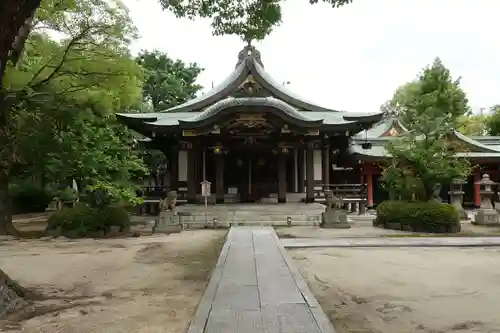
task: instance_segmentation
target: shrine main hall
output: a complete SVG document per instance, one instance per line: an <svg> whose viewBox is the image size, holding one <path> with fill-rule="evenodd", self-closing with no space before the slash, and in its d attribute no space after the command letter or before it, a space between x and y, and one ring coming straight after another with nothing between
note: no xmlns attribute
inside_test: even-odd
<svg viewBox="0 0 500 333"><path fill-rule="evenodd" d="M258 50L248 44L239 54L234 71L224 81L201 96L166 110L149 113L123 113L117 115L119 120L143 136L147 148L160 150L167 157L163 175L155 175L153 187L160 187L165 190L175 190L190 203L202 202L200 182L207 179L211 184L211 200L216 203L239 202L260 202L270 199L282 204L289 201L313 203L320 189L339 184L365 184L367 203L369 207L386 199L387 195L380 184L381 164L387 156L384 148L386 141L405 132L405 127L396 119L380 112L366 113L353 113L325 108L294 94L267 73ZM479 205L479 188L474 183L484 171L496 176L500 159L500 138L490 137L467 137L455 131L455 138L464 148L464 154L479 166L465 185L465 204ZM447 187L443 186L443 199L447 199Z"/></svg>

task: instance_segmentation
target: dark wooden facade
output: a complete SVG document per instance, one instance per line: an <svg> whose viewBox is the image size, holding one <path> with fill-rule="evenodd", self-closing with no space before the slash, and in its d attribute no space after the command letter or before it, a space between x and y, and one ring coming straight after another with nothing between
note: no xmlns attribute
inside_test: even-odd
<svg viewBox="0 0 500 333"><path fill-rule="evenodd" d="M167 187L184 192L188 203L195 203L200 199L201 181L208 180L212 185L212 194L218 204L233 197L242 202L255 202L264 198L276 196L279 203L286 202L292 192L295 198L303 198L305 202L313 202L315 197L315 186L348 181L359 184L362 167L349 151L352 136L371 127L381 119L382 113L361 114L332 110L311 103L285 90L282 84L277 84L265 71L258 51L253 46L247 46L240 52L235 70L223 83L200 97L171 109L160 112L142 114L130 113L117 115L127 126L147 137L147 143L150 148L161 150L167 157Z"/></svg>

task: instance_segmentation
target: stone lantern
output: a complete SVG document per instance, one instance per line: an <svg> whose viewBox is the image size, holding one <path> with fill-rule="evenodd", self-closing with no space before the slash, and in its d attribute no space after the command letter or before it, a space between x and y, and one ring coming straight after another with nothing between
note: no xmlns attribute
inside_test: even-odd
<svg viewBox="0 0 500 333"><path fill-rule="evenodd" d="M450 190L448 193L450 196L450 201L457 211L461 220L465 220L469 219L467 214L463 208L462 203L463 197L465 193L462 188L463 184L467 183L463 180L461 179L457 179L452 182L450 186Z"/></svg>
<svg viewBox="0 0 500 333"><path fill-rule="evenodd" d="M475 183L480 185L480 194L481 202L480 207L475 215L474 224L483 225L500 225L500 217L499 213L495 210L492 204L492 199L494 195L493 186L497 184L491 180L488 174L484 174L481 180Z"/></svg>

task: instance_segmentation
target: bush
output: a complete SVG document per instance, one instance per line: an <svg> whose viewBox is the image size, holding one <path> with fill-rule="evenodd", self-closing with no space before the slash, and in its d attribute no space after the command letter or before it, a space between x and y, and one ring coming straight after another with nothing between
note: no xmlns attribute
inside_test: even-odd
<svg viewBox="0 0 500 333"><path fill-rule="evenodd" d="M120 227L120 231L128 230L130 223L130 219L128 213L124 208L112 206L108 207L92 208L85 204L78 204L74 207L66 207L55 213L49 218L48 223L47 230L56 230L60 227L62 234L71 234L77 237L81 237L90 236L100 232L104 235L107 234L112 226Z"/></svg>
<svg viewBox="0 0 500 333"><path fill-rule="evenodd" d="M377 206L377 216L373 223L374 225L390 229L420 232L441 233L452 233L460 231L460 222L458 213L452 205L441 203L434 201L422 202L390 201L386 201Z"/></svg>
<svg viewBox="0 0 500 333"><path fill-rule="evenodd" d="M52 195L46 192L42 187L27 182L22 184L13 184L9 189L10 195L12 199L12 205L13 213L25 213L44 212L47 207L53 199Z"/></svg>

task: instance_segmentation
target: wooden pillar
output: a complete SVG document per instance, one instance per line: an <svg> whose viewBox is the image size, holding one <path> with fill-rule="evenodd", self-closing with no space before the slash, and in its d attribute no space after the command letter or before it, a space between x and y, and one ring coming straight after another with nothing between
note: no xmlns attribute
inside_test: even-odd
<svg viewBox="0 0 500 333"><path fill-rule="evenodd" d="M207 176L206 172L207 166L207 153L206 148L203 148L202 153L202 181L203 181L207 180ZM201 190L201 187L200 188Z"/></svg>
<svg viewBox="0 0 500 333"><path fill-rule="evenodd" d="M314 145L311 143L307 145L306 152L306 203L310 203L314 202Z"/></svg>
<svg viewBox="0 0 500 333"><path fill-rule="evenodd" d="M305 179L305 170L304 168L305 154L304 150L300 148L300 149L297 150L298 155L297 156L297 165L298 185L298 193L304 193Z"/></svg>
<svg viewBox="0 0 500 333"><path fill-rule="evenodd" d="M188 203L192 204L196 204L196 191L197 187L196 178L196 150L190 149L187 154L187 199Z"/></svg>
<svg viewBox="0 0 500 333"><path fill-rule="evenodd" d="M216 188L216 203L219 204L223 204L224 202L224 197L225 193L224 186L224 154L220 153L215 155L216 178L216 182L215 186Z"/></svg>
<svg viewBox="0 0 500 333"><path fill-rule="evenodd" d="M330 168L331 170L330 163L330 146L327 142L323 145L322 154L322 179L323 187L324 189L328 189L330 184Z"/></svg>
<svg viewBox="0 0 500 333"><path fill-rule="evenodd" d="M170 151L169 156L169 163L170 169L169 167L170 175L170 189L173 190L177 190L178 188L178 177L179 171L178 167L179 163L179 156L178 149L174 148Z"/></svg>
<svg viewBox="0 0 500 333"><path fill-rule="evenodd" d="M479 208L481 204L480 189L480 184L476 183L481 180L481 174L480 172L476 172L474 175L474 206L477 208Z"/></svg>
<svg viewBox="0 0 500 333"><path fill-rule="evenodd" d="M280 151L278 158L278 203L286 203L287 186L286 177L286 157L285 153L281 152Z"/></svg>
<svg viewBox="0 0 500 333"><path fill-rule="evenodd" d="M367 189L367 206L370 208L372 208L374 203L373 200L373 173L370 171L368 171L365 175L366 179Z"/></svg>
<svg viewBox="0 0 500 333"><path fill-rule="evenodd" d="M198 186L201 182L204 179L201 179L202 173L202 168L201 161L202 163L201 153L199 150L195 149L194 157L195 182L196 186L195 189L196 189L195 193L197 193L201 190L201 186Z"/></svg>
<svg viewBox="0 0 500 333"><path fill-rule="evenodd" d="M292 169L292 173L291 177L292 181L291 191L294 193L298 193L298 153L297 149L295 149L293 150Z"/></svg>

